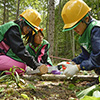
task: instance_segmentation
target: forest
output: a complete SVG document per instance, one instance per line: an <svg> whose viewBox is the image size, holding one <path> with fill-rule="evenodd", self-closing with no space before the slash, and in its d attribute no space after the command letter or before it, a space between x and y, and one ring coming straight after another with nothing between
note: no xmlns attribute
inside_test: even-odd
<svg viewBox="0 0 100 100"><path fill-rule="evenodd" d="M59 76L52 76L54 77L53 81L52 79L48 81L48 78L45 78L45 74L44 76L37 76L39 75L34 76L28 75L30 76L25 75L25 76L14 75L14 73L11 68L11 76L7 75L3 77L0 76L0 100L100 100L100 98L98 98L92 97L94 98L89 97L83 98L85 95L92 96L91 94L96 91L96 92L99 96L100 97L100 86L98 85L88 88L85 85L89 82L90 82L96 78L95 75L94 71L90 72L86 71L81 72L77 75L89 75L87 78L85 77L80 78L76 76L71 79L66 79L63 75L61 80ZM73 31L62 32L64 24L64 23L61 16L61 12L63 7L68 0L0 0L0 25L2 25L10 21L14 21L20 18L19 15L24 11L29 8L35 9L36 10L40 13L42 20L39 27L43 28L43 31L45 39L50 43L49 55L54 65L64 60L69 61L73 58L77 56L81 53L81 50L78 41L79 35L72 30ZM91 16L96 19L100 21L100 0L84 0L88 5L88 6L92 8L91 12ZM91 76L93 78L89 80L88 80ZM100 78L99 76L99 80L100 82ZM80 91L84 90L83 91L83 92ZM83 97L82 98L82 99L79 98Z"/></svg>
<svg viewBox="0 0 100 100"><path fill-rule="evenodd" d="M58 57L67 59L71 59L79 54L80 54L81 51L79 46L78 43L78 36L74 31L62 32L64 24L62 19L61 16L61 12L64 5L68 0L61 0L57 1L51 0L18 0L0 0L0 15L1 13L0 19L0 23L1 25L9 21L18 19L20 14L25 10L28 8L32 8L37 10L41 15L42 19L42 21L40 25L44 30L43 30L45 37L50 43L51 47L50 48L50 56L54 56L52 60L54 61L52 62L58 62L62 60L63 59L58 59ZM90 0L83 0L92 8L91 12L92 16L96 19L100 19L100 5L99 0L94 0L88 1ZM57 58L54 58L55 57Z"/></svg>

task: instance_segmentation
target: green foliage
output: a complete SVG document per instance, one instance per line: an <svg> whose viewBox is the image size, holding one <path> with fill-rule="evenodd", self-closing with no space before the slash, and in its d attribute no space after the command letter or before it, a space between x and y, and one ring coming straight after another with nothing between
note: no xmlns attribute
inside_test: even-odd
<svg viewBox="0 0 100 100"><path fill-rule="evenodd" d="M4 71L0 74L4 76L1 76L0 78L0 82L7 82L7 88L10 84L15 83L16 83L18 87L20 87L19 82L20 84L20 77L18 73L15 71L19 69L20 70L25 71L23 69L15 66L13 66L13 67L8 70L10 71ZM7 75L3 75L4 73L9 73Z"/></svg>
<svg viewBox="0 0 100 100"><path fill-rule="evenodd" d="M60 82L58 86L61 86L62 84Z"/></svg>
<svg viewBox="0 0 100 100"><path fill-rule="evenodd" d="M100 98L98 98L90 96L86 96L82 99L80 100L100 100Z"/></svg>
<svg viewBox="0 0 100 100"><path fill-rule="evenodd" d="M100 92L100 86L99 85L95 85L93 86L92 86L80 92L77 92L76 96L80 99L84 98L85 96L93 96L93 92L97 90L99 90ZM85 100L86 99L84 99L84 100Z"/></svg>
<svg viewBox="0 0 100 100"><path fill-rule="evenodd" d="M34 85L30 84L28 84L28 86L29 88L34 90L35 91L36 91L36 87Z"/></svg>
<svg viewBox="0 0 100 100"><path fill-rule="evenodd" d="M95 85L90 87L86 89L76 93L76 96L79 98L84 98L80 100L89 100L91 97L91 100L99 100L100 98L100 84L99 85ZM99 77L99 83L100 81L100 75ZM99 98L97 98L95 97L99 97ZM95 96L93 97L90 96Z"/></svg>
<svg viewBox="0 0 100 100"><path fill-rule="evenodd" d="M4 89L5 88L0 87L0 91L1 93Z"/></svg>
<svg viewBox="0 0 100 100"><path fill-rule="evenodd" d="M57 56L64 58L72 59L73 57L73 52L72 50L73 46L72 31L68 32L62 32L62 31L64 24L64 23L61 17L61 12L63 7L67 1L70 1L68 0L61 0L61 1L55 8L55 25L54 42L54 51L52 55ZM49 27L49 21L48 23L49 19L48 14L49 14L48 10L49 4L48 5L48 0L20 0L19 10L19 14L23 12L25 9L30 8L36 9L41 15L42 19L42 21L40 25L40 27L44 28L43 32L47 40L47 36L48 32L47 34ZM18 0L6 0L5 4L4 6L4 2L5 0L1 0L0 3L0 15L1 13L0 20L0 24L2 24L12 20L15 20L16 18L17 8L18 4ZM100 0L84 0L92 9L92 16L97 19L100 19ZM79 44L78 43L78 39L79 35L75 33L74 32L75 48L74 46L75 52L75 56L79 55L81 51L80 48ZM5 6L5 15L4 14L4 8ZM4 22L4 17L5 17L5 21Z"/></svg>
<svg viewBox="0 0 100 100"><path fill-rule="evenodd" d="M68 89L72 90L76 87L75 86L74 84L69 84Z"/></svg>
<svg viewBox="0 0 100 100"><path fill-rule="evenodd" d="M100 81L100 74L99 76L99 83Z"/></svg>
<svg viewBox="0 0 100 100"><path fill-rule="evenodd" d="M21 94L21 95L25 100L29 100L29 97L25 94Z"/></svg>

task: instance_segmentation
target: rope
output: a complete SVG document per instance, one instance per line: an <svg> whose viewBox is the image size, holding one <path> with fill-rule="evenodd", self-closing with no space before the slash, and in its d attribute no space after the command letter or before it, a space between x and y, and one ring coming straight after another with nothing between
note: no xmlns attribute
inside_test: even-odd
<svg viewBox="0 0 100 100"><path fill-rule="evenodd" d="M64 60L71 61L71 59L69 59L58 57L50 55L49 57L57 59Z"/></svg>

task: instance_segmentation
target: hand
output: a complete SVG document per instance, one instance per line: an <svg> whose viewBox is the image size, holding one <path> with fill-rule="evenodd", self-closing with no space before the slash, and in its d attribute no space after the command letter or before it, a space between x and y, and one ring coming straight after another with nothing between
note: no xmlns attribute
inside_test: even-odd
<svg viewBox="0 0 100 100"><path fill-rule="evenodd" d="M65 70L67 66L67 65L71 64L72 65L76 64L73 62L67 62L63 61L63 62L57 64L59 71L61 68Z"/></svg>
<svg viewBox="0 0 100 100"><path fill-rule="evenodd" d="M78 71L79 73L79 70L78 65L73 65L69 64L69 66L67 63L66 68L63 73L64 74L69 77L70 77L77 73Z"/></svg>
<svg viewBox="0 0 100 100"><path fill-rule="evenodd" d="M48 72L48 69L46 65L45 64L41 64L41 66L38 66L35 70L31 69L33 68L27 67L26 72L26 74L30 75L35 74L44 74Z"/></svg>

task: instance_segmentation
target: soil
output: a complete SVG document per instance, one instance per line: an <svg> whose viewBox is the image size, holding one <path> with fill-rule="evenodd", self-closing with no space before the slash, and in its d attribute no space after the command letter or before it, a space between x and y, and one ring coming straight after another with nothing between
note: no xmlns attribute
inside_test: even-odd
<svg viewBox="0 0 100 100"><path fill-rule="evenodd" d="M10 84L8 85L7 81L6 83L2 82L0 84L0 100L80 100L76 97L76 93L86 88L86 84L90 82L89 81L71 80L66 81L64 80L60 81L62 80L56 80L48 81L38 78L42 76L39 76L35 75L35 77L34 79L31 75L31 77L20 77L22 83L20 83L20 87L19 88L16 84L12 83L14 84ZM30 83L30 87L29 85Z"/></svg>

